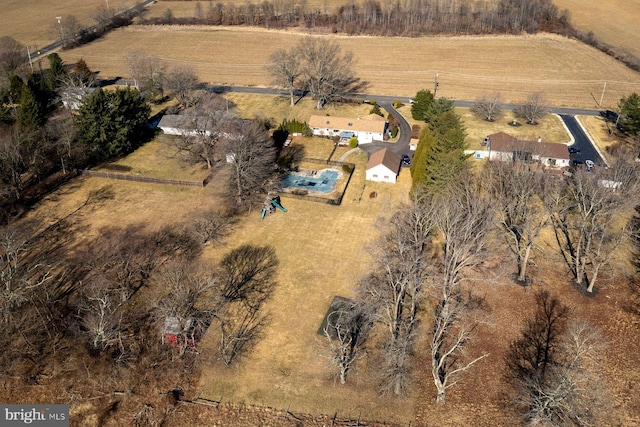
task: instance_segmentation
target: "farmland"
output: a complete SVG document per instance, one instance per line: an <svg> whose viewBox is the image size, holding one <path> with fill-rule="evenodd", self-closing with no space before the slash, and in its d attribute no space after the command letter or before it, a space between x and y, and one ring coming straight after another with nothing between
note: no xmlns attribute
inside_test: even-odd
<svg viewBox="0 0 640 427"><path fill-rule="evenodd" d="M453 99L473 99L489 93L500 92L505 102L523 102L532 92L543 92L551 104L557 106L593 107L602 92L604 81L608 82L603 105L611 107L625 94L640 90L640 75L595 49L570 39L550 34L521 36L445 37L403 38L328 36L337 41L345 51L352 51L357 61L357 75L370 83L367 93L403 96L412 96L416 91L433 85L435 73L439 74L439 95ZM291 47L304 36L300 33L236 27L138 27L134 26L112 32L94 43L62 53L63 59L69 63L84 58L91 68L100 71L100 77L128 76L123 59L132 51L160 57L169 65L189 63L194 67L203 82L231 85L270 86L270 79L263 66L275 46Z"/></svg>
<svg viewBox="0 0 640 427"><path fill-rule="evenodd" d="M553 0L558 7L570 10L572 24L581 31L586 32L592 31L597 38L608 45L628 53L640 58L640 35L637 29L637 23L640 18L640 0L612 0L608 2L571 0Z"/></svg>
<svg viewBox="0 0 640 427"><path fill-rule="evenodd" d="M63 17L71 15L75 16L80 26L89 26L94 24L92 16L98 7L107 5L104 0L49 0L45 1L37 0L2 0L2 12L0 16L0 35L7 35L13 37L21 43L30 47L34 53L39 48L56 40L55 33L49 30L57 24L56 17L59 16ZM126 1L116 0L110 0L109 7L114 10L119 10L125 6Z"/></svg>

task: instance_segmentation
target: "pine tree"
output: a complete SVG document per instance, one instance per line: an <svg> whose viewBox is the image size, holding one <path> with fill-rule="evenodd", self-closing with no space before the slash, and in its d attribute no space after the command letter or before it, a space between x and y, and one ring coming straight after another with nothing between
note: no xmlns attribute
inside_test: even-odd
<svg viewBox="0 0 640 427"><path fill-rule="evenodd" d="M452 111L447 111L433 117L428 127L423 130L419 140L412 168L413 190L421 188L429 192L435 193L447 183L455 179L466 166L468 156L463 153L466 147L466 133L459 116Z"/></svg>
<svg viewBox="0 0 640 427"><path fill-rule="evenodd" d="M89 147L94 161L102 161L112 157L129 153L142 144L147 130L146 124L150 113L150 108L140 95L139 91L129 88L106 92L99 89L86 99L79 111L78 124L79 139Z"/></svg>

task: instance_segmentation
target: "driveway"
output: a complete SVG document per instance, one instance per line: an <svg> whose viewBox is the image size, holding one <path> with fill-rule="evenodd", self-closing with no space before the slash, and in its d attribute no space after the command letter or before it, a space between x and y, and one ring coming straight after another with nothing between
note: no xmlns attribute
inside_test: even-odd
<svg viewBox="0 0 640 427"><path fill-rule="evenodd" d="M400 156L407 154L412 157L413 153L409 149L411 134L411 127L407 120L393 107L393 101L384 100L382 101L378 101L378 104L394 117L399 122L399 139L395 142L376 142L359 145L359 148L364 151L370 156L371 154L384 148L387 148Z"/></svg>
<svg viewBox="0 0 640 427"><path fill-rule="evenodd" d="M596 149L594 144L577 121L574 115L559 114L560 117L573 137L574 143L569 147L574 147L580 150L580 153L570 154L571 162L577 161L578 162L583 163L587 160L592 160L597 165L602 166L606 166L606 164Z"/></svg>

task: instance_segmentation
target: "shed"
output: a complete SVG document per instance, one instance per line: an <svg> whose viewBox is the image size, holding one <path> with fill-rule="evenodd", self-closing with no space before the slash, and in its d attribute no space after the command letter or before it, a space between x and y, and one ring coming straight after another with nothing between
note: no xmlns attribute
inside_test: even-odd
<svg viewBox="0 0 640 427"><path fill-rule="evenodd" d="M398 155L386 148L383 149L372 154L370 157L366 167L366 180L381 182L393 183L395 184L401 163L401 159Z"/></svg>

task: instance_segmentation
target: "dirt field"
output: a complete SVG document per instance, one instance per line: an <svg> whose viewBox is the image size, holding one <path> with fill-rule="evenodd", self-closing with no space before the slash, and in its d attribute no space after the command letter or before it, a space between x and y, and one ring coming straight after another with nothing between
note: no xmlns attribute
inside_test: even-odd
<svg viewBox="0 0 640 427"><path fill-rule="evenodd" d="M569 9L571 18L571 23L577 28L585 32L592 31L596 38L609 45L621 48L635 56L640 58L640 34L638 30L638 23L640 19L640 0L609 0L605 2L593 0L589 1L579 0L552 0L560 9Z"/></svg>
<svg viewBox="0 0 640 427"><path fill-rule="evenodd" d="M408 38L326 36L339 42L345 51L353 51L358 62L357 75L371 84L366 93L412 97L419 89L432 88L434 77L438 71L440 86L437 95L454 99L474 99L489 93L500 92L505 102L522 102L533 92L542 91L555 106L595 107L594 97L599 99L605 79L608 83L603 106L614 106L621 97L633 91L640 91L640 75L598 51L576 41L553 35L543 34L534 36L442 37ZM263 66L275 46L287 47L296 44L303 35L296 33L246 28L192 27L129 27L109 34L95 43L62 53L63 59L69 63L84 58L92 69L99 70L101 77L127 76L124 59L129 52L138 51L163 58L168 64L191 63L203 81L220 84L270 86L270 79ZM380 52L386 52L387 60L382 59Z"/></svg>

